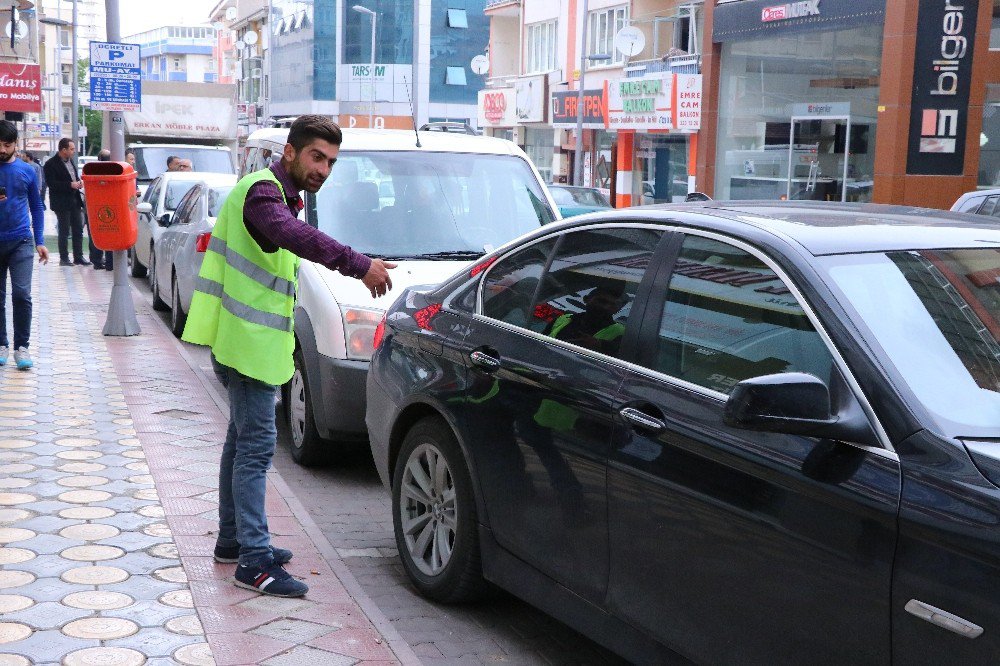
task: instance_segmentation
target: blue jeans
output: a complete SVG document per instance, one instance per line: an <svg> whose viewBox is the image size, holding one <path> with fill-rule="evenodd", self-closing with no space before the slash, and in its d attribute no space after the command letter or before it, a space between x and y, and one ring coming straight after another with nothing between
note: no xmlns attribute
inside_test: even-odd
<svg viewBox="0 0 1000 666"><path fill-rule="evenodd" d="M29 346L32 311L31 285L35 251L34 239L29 237L13 241L0 241L0 346L9 346L6 322L6 288L8 272L10 276L13 316L14 349Z"/></svg>
<svg viewBox="0 0 1000 666"><path fill-rule="evenodd" d="M273 559L270 547L270 537L265 509L266 475L276 448L275 401L277 387L260 382L218 362L213 355L212 361L215 374L228 391L230 406L230 420L220 463L219 482L219 531L217 545L224 547L240 546L239 564L253 567L267 564Z"/></svg>

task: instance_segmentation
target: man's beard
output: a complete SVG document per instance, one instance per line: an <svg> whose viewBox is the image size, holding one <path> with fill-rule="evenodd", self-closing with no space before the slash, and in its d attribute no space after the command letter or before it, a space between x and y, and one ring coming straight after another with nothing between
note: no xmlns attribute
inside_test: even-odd
<svg viewBox="0 0 1000 666"><path fill-rule="evenodd" d="M10 162L15 153L14 152L6 153L0 152L0 163Z"/></svg>

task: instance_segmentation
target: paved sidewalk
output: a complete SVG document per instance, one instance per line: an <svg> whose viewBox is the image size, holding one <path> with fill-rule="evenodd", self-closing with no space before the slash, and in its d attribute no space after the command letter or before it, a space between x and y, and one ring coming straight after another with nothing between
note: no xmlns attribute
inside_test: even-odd
<svg viewBox="0 0 1000 666"><path fill-rule="evenodd" d="M142 305L138 308L143 335L131 338L105 338L102 333L112 274L81 267L61 268L51 263L35 272L34 370L20 373L8 364L0 374L0 666L20 664L221 664L314 665L419 663L365 596L321 534L308 534L295 514L303 511L278 474L269 475L267 503L275 543L296 553L287 570L310 584L305 599L275 599L237 588L230 581L235 565L219 565L210 558L217 526L217 461L226 427L224 402L159 321Z"/></svg>

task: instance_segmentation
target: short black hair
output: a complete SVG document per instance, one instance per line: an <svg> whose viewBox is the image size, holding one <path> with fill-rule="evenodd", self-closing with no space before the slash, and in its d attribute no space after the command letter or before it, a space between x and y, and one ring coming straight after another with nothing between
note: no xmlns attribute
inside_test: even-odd
<svg viewBox="0 0 1000 666"><path fill-rule="evenodd" d="M335 123L329 117L317 114L307 114L298 117L291 125L288 135L287 142L291 144L296 151L300 151L316 139L321 139L338 146L342 144L342 132L339 126Z"/></svg>
<svg viewBox="0 0 1000 666"><path fill-rule="evenodd" d="M24 157L28 160L33 162L35 161L35 157L33 153L29 151L24 151Z"/></svg>
<svg viewBox="0 0 1000 666"><path fill-rule="evenodd" d="M18 131L16 125L10 121L5 119L0 121L0 142L8 143L15 142L18 137Z"/></svg>
<svg viewBox="0 0 1000 666"><path fill-rule="evenodd" d="M166 161L166 165L168 169L174 161L180 159L178 156L172 155L168 156Z"/></svg>
<svg viewBox="0 0 1000 666"><path fill-rule="evenodd" d="M63 150L73 143L72 138L64 137L59 140L58 145L58 150Z"/></svg>
<svg viewBox="0 0 1000 666"><path fill-rule="evenodd" d="M127 156L131 154L132 155L136 154L135 153L134 149L130 148L126 149L124 154Z"/></svg>

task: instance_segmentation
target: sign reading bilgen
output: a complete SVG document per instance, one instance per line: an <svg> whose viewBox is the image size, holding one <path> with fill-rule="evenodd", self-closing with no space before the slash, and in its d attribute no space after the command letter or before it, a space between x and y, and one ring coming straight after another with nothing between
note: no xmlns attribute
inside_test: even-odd
<svg viewBox="0 0 1000 666"><path fill-rule="evenodd" d="M975 30L979 0L924 0L919 6L908 150L907 173L922 175L961 175L964 171L964 163Z"/></svg>

